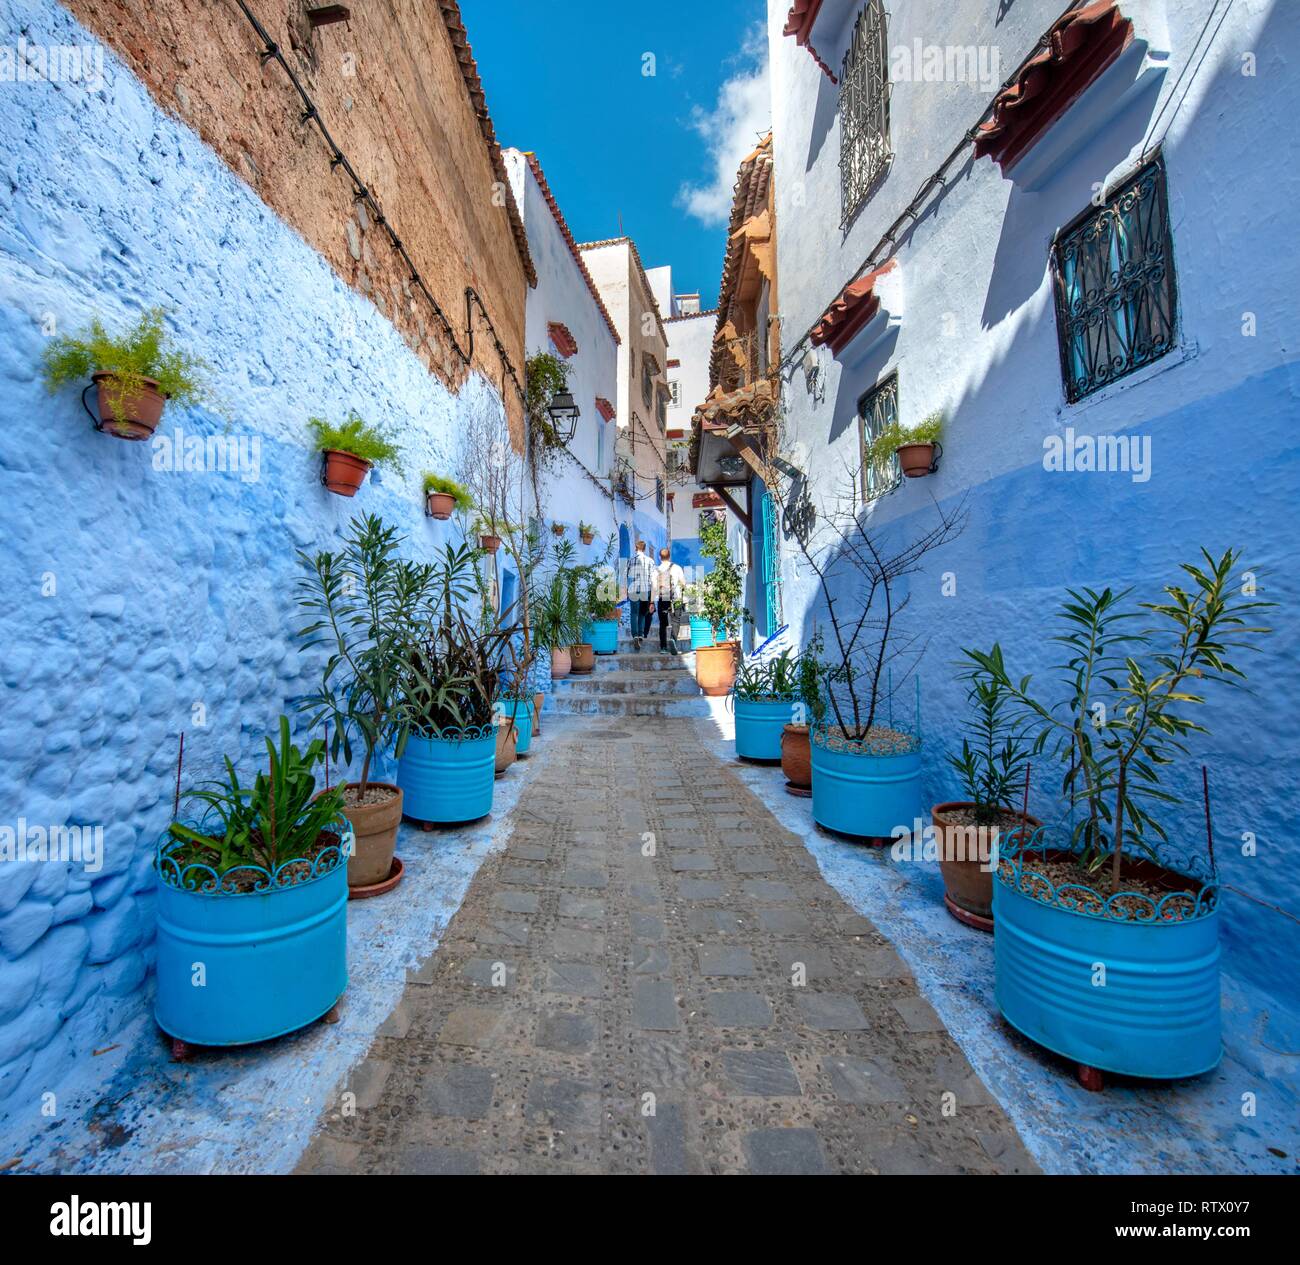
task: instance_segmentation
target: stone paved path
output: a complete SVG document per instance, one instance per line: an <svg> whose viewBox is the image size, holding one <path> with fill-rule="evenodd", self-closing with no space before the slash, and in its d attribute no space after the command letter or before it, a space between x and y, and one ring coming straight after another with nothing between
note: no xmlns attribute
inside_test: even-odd
<svg viewBox="0 0 1300 1265"><path fill-rule="evenodd" d="M411 977L400 1004L358 1067L337 1110L326 1112L300 1168L305 1171L442 1173L579 1172L726 1173L1025 1172L1035 1165L886 940L822 879L809 853L708 749L690 720L593 718L540 739L531 758L545 763L516 811L508 848L485 862L435 954ZM637 785L626 777L634 766L646 771Z"/></svg>

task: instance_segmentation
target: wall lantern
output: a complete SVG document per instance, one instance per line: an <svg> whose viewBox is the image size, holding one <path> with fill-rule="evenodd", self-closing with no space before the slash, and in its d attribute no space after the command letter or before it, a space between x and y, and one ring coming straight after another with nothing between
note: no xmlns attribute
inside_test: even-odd
<svg viewBox="0 0 1300 1265"><path fill-rule="evenodd" d="M745 464L741 456L731 455L719 457L718 464L723 475L728 478L734 478L739 476L743 473Z"/></svg>
<svg viewBox="0 0 1300 1265"><path fill-rule="evenodd" d="M549 405L547 411L551 420L556 441L561 444L568 444L573 438L576 432L576 423L581 414L571 392L565 390L556 393Z"/></svg>

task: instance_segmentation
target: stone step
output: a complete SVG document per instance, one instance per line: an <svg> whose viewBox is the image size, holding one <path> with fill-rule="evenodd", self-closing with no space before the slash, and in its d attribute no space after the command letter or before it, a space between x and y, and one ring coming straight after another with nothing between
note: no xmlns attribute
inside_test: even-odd
<svg viewBox="0 0 1300 1265"><path fill-rule="evenodd" d="M597 674L632 670L637 671L682 671L688 669L690 662L681 655L676 656L666 653L661 653L656 650L644 650L638 654L629 649L612 655L595 655L595 670Z"/></svg>
<svg viewBox="0 0 1300 1265"><path fill-rule="evenodd" d="M553 682L553 693L599 694L695 695L699 693L694 677L685 671L675 672L668 670L646 671L624 671L620 670L568 676Z"/></svg>
<svg viewBox="0 0 1300 1265"><path fill-rule="evenodd" d="M658 716L677 718L710 716L709 700L704 696L629 693L612 695L565 692L552 694L546 705L546 711L564 715Z"/></svg>

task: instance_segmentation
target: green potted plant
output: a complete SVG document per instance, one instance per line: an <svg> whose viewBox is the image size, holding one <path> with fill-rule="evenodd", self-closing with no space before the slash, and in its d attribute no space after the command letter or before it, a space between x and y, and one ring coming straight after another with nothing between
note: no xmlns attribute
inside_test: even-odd
<svg viewBox="0 0 1300 1265"><path fill-rule="evenodd" d="M468 509L471 503L469 495L465 488L453 479L436 473L426 472L423 477L423 489L426 500L426 515L442 522L448 520L455 511Z"/></svg>
<svg viewBox="0 0 1300 1265"><path fill-rule="evenodd" d="M325 745L317 739L303 753L291 742L288 718L280 717L278 746L267 738L267 769L243 784L229 758L224 759L226 776L187 791L183 802L202 806L195 818L173 822L157 848L156 1017L160 1028L172 1038L174 1056L184 1058L189 1045L226 1046L264 1041L297 1029L330 1011L347 986L346 856L352 839L340 787L317 792L315 769L325 758ZM203 987L195 987L196 962L204 965Z"/></svg>
<svg viewBox="0 0 1300 1265"><path fill-rule="evenodd" d="M1179 801L1162 780L1204 728L1192 718L1208 687L1240 684L1245 676L1234 660L1268 630L1252 622L1265 604L1233 580L1241 555L1231 550L1182 567L1186 583L1166 586L1163 601L1128 605L1129 590L1071 590L1061 609L1062 696L1044 703L1030 676L1012 678L997 644L989 652L966 651L967 662L1019 706L1038 731L1034 751L1052 750L1063 766L1061 789L1073 821L1067 838L1055 841L1044 833L1003 843L993 887L997 1003L1008 1022L1036 1042L1077 1063L1085 1086L1099 1088L1101 1071L1150 1078L1181 1078L1207 1072L1221 1060L1217 881L1211 843L1202 857L1191 839L1171 841L1155 813Z"/></svg>
<svg viewBox="0 0 1300 1265"><path fill-rule="evenodd" d="M1030 759L1028 735L1024 718L1012 699L983 666L973 666L962 677L970 683L967 698L969 713L963 728L961 752L946 754L947 762L956 773L968 798L936 804L931 813L945 888L945 906L958 922L992 932L993 872L999 839L1009 832L1038 829L1042 824L1024 810L1011 807L1026 779Z"/></svg>
<svg viewBox="0 0 1300 1265"><path fill-rule="evenodd" d="M341 425L335 425L319 417L310 417L307 424L312 434L314 449L322 454L324 466L322 481L330 492L347 497L354 496L370 470L377 465L388 466L401 473L401 466L398 449L379 428L368 425L355 410L350 410L346 421Z"/></svg>
<svg viewBox="0 0 1300 1265"><path fill-rule="evenodd" d="M886 426L871 444L871 459L878 464L897 454L903 474L908 477L922 477L932 472L943 449L939 440L944 428L944 415L939 410L929 414L913 427L904 427L896 421Z"/></svg>
<svg viewBox="0 0 1300 1265"><path fill-rule="evenodd" d="M582 544L588 546L593 543L596 530L594 526L584 521L580 520L579 527L579 534Z"/></svg>
<svg viewBox="0 0 1300 1265"><path fill-rule="evenodd" d="M306 574L299 582L299 606L312 621L300 630L304 650L323 646L328 652L319 689L298 703L312 728L329 722L332 754L351 762L355 743L361 747L362 763L358 779L345 785L344 811L356 831L355 851L348 864L348 881L355 890L400 881L401 863L393 856L404 803L399 785L372 779L375 757L391 752L400 759L414 720L407 689L410 652L428 623L436 569L431 564L411 562L397 555L403 538L374 515L353 518L341 552L298 553Z"/></svg>
<svg viewBox="0 0 1300 1265"><path fill-rule="evenodd" d="M701 580L701 614L711 628L721 630L724 639L711 646L701 646L696 649L696 679L703 693L712 697L729 694L735 681L739 654L739 637L742 620L749 620L742 605L743 579L727 545L725 520L701 518L701 556L713 560L713 567Z"/></svg>
<svg viewBox="0 0 1300 1265"><path fill-rule="evenodd" d="M70 383L91 380L83 392L83 399L92 387L97 389L98 429L121 439L147 440L156 430L168 399L185 406L200 403L208 396L202 381L204 362L168 345L163 309L155 307L143 313L135 325L119 336L110 335L97 317L84 334L53 338L43 353L44 382L51 393Z"/></svg>

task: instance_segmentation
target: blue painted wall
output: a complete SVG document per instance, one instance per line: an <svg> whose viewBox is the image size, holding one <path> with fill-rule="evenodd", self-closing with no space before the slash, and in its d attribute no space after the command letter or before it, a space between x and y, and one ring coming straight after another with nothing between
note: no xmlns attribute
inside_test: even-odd
<svg viewBox="0 0 1300 1265"><path fill-rule="evenodd" d="M153 937L152 848L171 811L178 736L185 731L186 783L214 775L225 752L248 774L276 717L311 686L318 666L295 645L295 550L335 547L352 514L369 509L408 531L410 552L427 556L458 528L424 518L417 484L421 470L452 468L459 415L492 392L476 377L455 397L431 377L386 320L244 186L190 131L158 110L137 80L105 51L105 83L98 92L77 84L6 84L0 99L0 494L4 547L0 552L0 680L0 826L82 824L104 828L103 867L0 860L0 1118L39 1110L39 1095L90 1064L91 1053L147 1008ZM97 314L117 326L155 303L166 306L180 343L210 363L229 421L209 411L168 408L161 431L256 437L262 446L256 482L231 473L154 471L149 448L94 433L73 389L49 397L38 372L47 329L75 330ZM391 428L402 447L408 477L390 474L349 501L325 492L302 425L310 413L339 418L351 407ZM93 37L49 0L0 0L2 25L36 43L94 45Z"/></svg>

